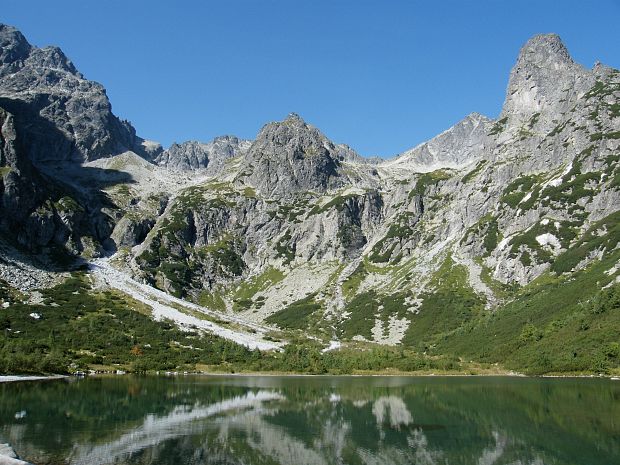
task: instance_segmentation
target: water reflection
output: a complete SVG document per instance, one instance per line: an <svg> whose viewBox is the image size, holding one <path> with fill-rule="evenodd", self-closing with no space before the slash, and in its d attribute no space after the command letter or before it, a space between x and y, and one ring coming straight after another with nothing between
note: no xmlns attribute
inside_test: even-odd
<svg viewBox="0 0 620 465"><path fill-rule="evenodd" d="M306 465L363 464L479 465L620 464L620 382L585 380L359 378L146 378L119 377L115 378L0 386L0 442L11 442L21 456L39 464L285 464Z"/></svg>
<svg viewBox="0 0 620 465"><path fill-rule="evenodd" d="M83 444L76 445L72 451L69 462L74 465L103 465L109 463L116 463L118 459L157 445L165 441L183 436L200 434L203 428L199 421L211 417L222 414L231 414L236 411L248 409L255 410L261 407L264 402L276 400L283 398L279 394L266 391L260 391L256 393L250 392L242 396L236 396L206 407L198 405L190 406L177 406L168 414L164 416L147 415L141 425L128 431L115 440L101 445Z"/></svg>

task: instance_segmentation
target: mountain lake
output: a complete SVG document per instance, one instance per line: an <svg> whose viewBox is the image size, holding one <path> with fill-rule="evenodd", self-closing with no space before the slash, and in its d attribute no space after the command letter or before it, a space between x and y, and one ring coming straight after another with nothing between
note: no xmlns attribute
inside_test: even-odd
<svg viewBox="0 0 620 465"><path fill-rule="evenodd" d="M262 464L277 465L370 464L541 465L545 464L616 465L620 463L620 381L594 378L319 376L136 376L124 375L7 383L0 385L0 443L10 443L21 459L37 464L105 465L110 464Z"/></svg>

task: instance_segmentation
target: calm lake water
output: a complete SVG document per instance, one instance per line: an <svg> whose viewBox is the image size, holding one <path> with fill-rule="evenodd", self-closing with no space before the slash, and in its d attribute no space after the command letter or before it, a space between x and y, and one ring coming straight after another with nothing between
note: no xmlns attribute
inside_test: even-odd
<svg viewBox="0 0 620 465"><path fill-rule="evenodd" d="M0 385L0 442L10 442L22 458L38 464L269 464L298 465L313 464L410 464L501 465L549 464L620 465L620 382L600 379L559 379L435 377L427 378L397 377L142 377L120 376L40 382L23 382Z"/></svg>

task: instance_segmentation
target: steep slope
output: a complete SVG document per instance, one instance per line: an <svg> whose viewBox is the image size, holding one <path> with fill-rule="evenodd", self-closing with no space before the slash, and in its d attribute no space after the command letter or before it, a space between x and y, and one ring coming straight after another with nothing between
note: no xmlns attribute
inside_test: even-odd
<svg viewBox="0 0 620 465"><path fill-rule="evenodd" d="M446 131L431 140L420 145L383 164L385 166L411 170L421 173L431 172L440 169L462 169L475 163L482 156L487 145L493 144L488 135L491 120L482 115L473 113Z"/></svg>
<svg viewBox="0 0 620 465"><path fill-rule="evenodd" d="M90 170L92 181L87 189L77 189L72 184L74 173L85 173L78 163L113 155L132 149L146 157L157 151L156 145L143 143L129 123L120 120L112 114L110 103L102 86L83 77L58 47L37 48L29 44L22 34L10 26L0 25L0 122L3 128L0 164L3 181L0 185L3 200L0 206L0 228L9 244L21 247L34 256L38 267L59 267L58 257L66 262L68 256L100 254L114 246L109 240L115 221L109 199L101 194L100 187L107 182L99 179L109 173ZM130 182L127 176L117 176L113 183Z"/></svg>
<svg viewBox="0 0 620 465"><path fill-rule="evenodd" d="M135 137L135 131L128 122L121 121L111 113L111 106L104 89L100 84L85 79L58 47L39 48L31 46L20 32L10 26L0 25L0 41L2 52L0 59L0 102L5 109L15 115L19 122L23 122L28 132L29 145L26 150L32 162L68 160L90 160L131 149L139 151L142 140ZM38 124L32 125L33 118L38 118Z"/></svg>
<svg viewBox="0 0 620 465"><path fill-rule="evenodd" d="M89 201L82 194L63 183L51 178L35 166L25 153L30 143L29 132L22 127L14 115L0 107L0 237L7 250L14 246L18 246L37 259L37 265L53 269L61 267L69 255L84 253L96 253L109 235L112 229L106 216L101 213L102 199L94 198Z"/></svg>

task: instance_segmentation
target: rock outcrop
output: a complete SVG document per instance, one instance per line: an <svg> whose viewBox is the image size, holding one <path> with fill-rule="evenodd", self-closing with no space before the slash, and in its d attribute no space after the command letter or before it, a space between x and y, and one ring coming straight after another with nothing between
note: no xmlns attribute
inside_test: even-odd
<svg viewBox="0 0 620 465"><path fill-rule="evenodd" d="M340 161L338 157L338 148L316 128L309 125L297 114L291 114L281 122L270 123L263 127L248 151L241 174L243 181L254 187L265 196L288 196L296 193L309 191L322 192L343 186L344 179L340 172Z"/></svg>
<svg viewBox="0 0 620 465"><path fill-rule="evenodd" d="M189 171L200 170L207 170L208 174L215 176L222 170L226 161L237 156L244 155L251 145L251 141L241 140L234 136L221 136L208 143L204 143L196 141L189 141L178 144L174 144L160 154L154 161L161 166L172 169Z"/></svg>

